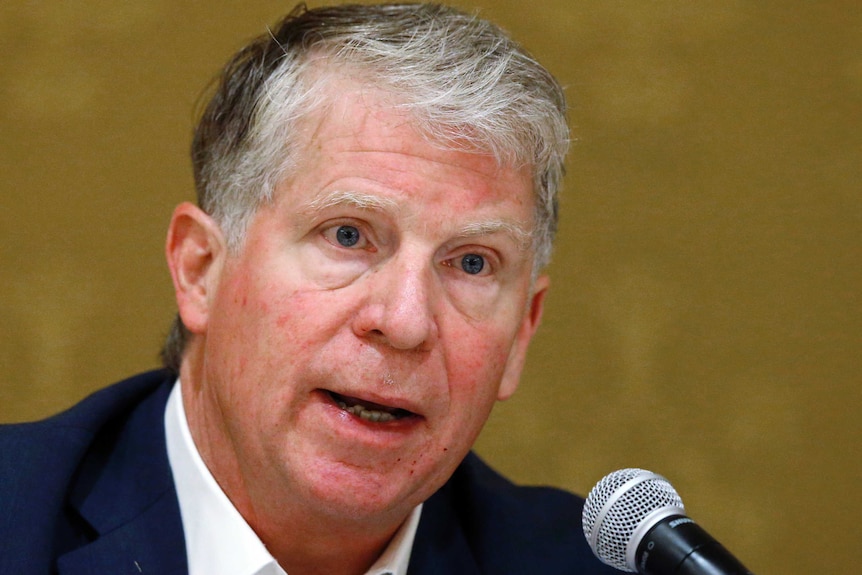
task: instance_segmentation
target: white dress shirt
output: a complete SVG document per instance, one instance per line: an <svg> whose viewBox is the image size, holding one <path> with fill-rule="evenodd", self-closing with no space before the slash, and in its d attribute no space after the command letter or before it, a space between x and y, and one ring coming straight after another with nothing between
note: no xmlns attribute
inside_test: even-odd
<svg viewBox="0 0 862 575"><path fill-rule="evenodd" d="M263 543L223 492L204 463L192 439L183 406L178 380L170 394L165 414L165 423L168 457L175 482L185 537L189 575L287 575L268 551ZM410 514L375 564L367 571L366 575L406 575L409 559L421 512L421 503Z"/></svg>

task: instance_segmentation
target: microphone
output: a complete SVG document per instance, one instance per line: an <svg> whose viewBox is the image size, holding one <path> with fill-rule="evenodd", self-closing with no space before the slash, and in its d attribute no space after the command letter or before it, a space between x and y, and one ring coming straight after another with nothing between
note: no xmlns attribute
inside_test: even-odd
<svg viewBox="0 0 862 575"><path fill-rule="evenodd" d="M685 514L683 503L676 491L664 477L642 469L623 469L609 474L597 483L586 499L582 519L583 530L590 547L601 561L622 571L639 573L643 575L754 575L717 541Z"/></svg>

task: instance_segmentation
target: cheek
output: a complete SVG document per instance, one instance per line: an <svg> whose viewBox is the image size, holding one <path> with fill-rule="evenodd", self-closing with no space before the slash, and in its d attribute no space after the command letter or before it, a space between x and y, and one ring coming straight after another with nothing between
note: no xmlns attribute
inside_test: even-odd
<svg viewBox="0 0 862 575"><path fill-rule="evenodd" d="M249 276L244 276L242 270L238 270L221 287L214 304L207 339L207 366L218 379L229 383L233 387L257 385L262 379L259 374L273 363L274 350L284 345L282 335L292 333L290 329L280 329L276 322L278 309L282 309L282 299L276 287ZM289 353L282 357L292 357Z"/></svg>
<svg viewBox="0 0 862 575"><path fill-rule="evenodd" d="M272 312L263 317L262 321L269 325L266 329L273 341L278 341L279 345L296 353L309 352L320 347L345 323L347 315L344 309L345 301L329 292L322 292L314 290L297 290L278 299L277 303L271 304Z"/></svg>
<svg viewBox="0 0 862 575"><path fill-rule="evenodd" d="M457 353L450 354L447 366L449 405L446 430L442 435L440 445L447 453L447 459L453 464L457 464L471 448L485 424L496 401L507 354L503 351L505 346L493 343L484 338L483 337L452 339L459 343Z"/></svg>
<svg viewBox="0 0 862 575"><path fill-rule="evenodd" d="M482 407L489 409L495 400L508 355L510 344L507 338L485 332L458 335L450 340L457 343L449 357L449 369L450 393L455 401L459 401L468 406L471 404L477 407L477 413L486 411Z"/></svg>

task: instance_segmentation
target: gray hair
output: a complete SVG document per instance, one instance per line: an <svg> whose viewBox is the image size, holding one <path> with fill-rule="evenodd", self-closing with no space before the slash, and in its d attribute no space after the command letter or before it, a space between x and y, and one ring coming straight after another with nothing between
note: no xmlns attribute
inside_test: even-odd
<svg viewBox="0 0 862 575"><path fill-rule="evenodd" d="M258 208L273 200L275 186L296 169L301 141L292 135L299 121L327 102L327 82L335 75L352 77L393 94L395 106L411 115L419 132L438 145L492 154L501 166L532 167L536 203L533 237L534 275L549 262L557 223L557 195L562 178L568 138L563 91L551 74L494 24L448 7L432 4L343 5L309 10L301 3L275 29L259 37L236 54L223 71L218 86L197 127L191 149L198 204L220 224L230 250L241 247L247 226ZM178 316L161 356L167 368L178 371L188 333Z"/></svg>

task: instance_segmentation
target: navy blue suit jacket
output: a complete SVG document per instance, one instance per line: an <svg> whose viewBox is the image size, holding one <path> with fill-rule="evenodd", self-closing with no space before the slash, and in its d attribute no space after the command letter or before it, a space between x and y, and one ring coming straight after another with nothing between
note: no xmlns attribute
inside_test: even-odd
<svg viewBox="0 0 862 575"><path fill-rule="evenodd" d="M176 575L188 573L181 517L166 451L163 417L173 377L159 370L137 376L93 394L72 409L44 421L0 427L0 574L35 575L55 573L61 575ZM579 528L583 500L557 489L516 487L471 454L467 457L450 480L424 506L409 566L409 575L540 574L607 575L618 573L593 557Z"/></svg>

